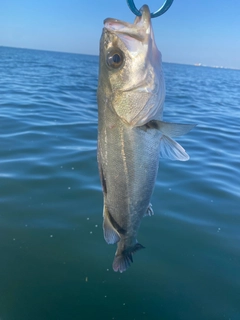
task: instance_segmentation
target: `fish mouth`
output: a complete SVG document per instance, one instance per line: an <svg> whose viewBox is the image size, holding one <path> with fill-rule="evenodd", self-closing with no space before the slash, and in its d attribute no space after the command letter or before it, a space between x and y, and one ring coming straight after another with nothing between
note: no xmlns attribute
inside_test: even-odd
<svg viewBox="0 0 240 320"><path fill-rule="evenodd" d="M118 19L108 18L104 20L104 28L105 28L109 31L118 34L125 35L140 41L144 41L146 37L146 35L150 34L151 30L151 19L149 7L147 5L143 5L141 9L140 10L142 14L141 16L137 16L134 21L134 23L130 23L119 20Z"/></svg>

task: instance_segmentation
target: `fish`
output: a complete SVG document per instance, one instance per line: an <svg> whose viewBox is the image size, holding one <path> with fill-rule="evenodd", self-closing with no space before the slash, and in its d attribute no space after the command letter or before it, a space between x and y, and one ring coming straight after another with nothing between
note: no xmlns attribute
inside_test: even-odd
<svg viewBox="0 0 240 320"><path fill-rule="evenodd" d="M98 146L97 157L100 177L103 193L103 230L105 241L109 244L118 244L112 266L114 271L122 273L128 269L133 261L133 254L145 247L136 240L138 232L143 216L153 216L151 200L158 171L160 157L176 160L185 161L190 158L182 146L171 138L187 134L196 124L187 124L171 123L163 121L163 108L165 97L165 85L162 67L162 56L155 43L149 8L146 4L141 9L142 16L135 18L134 23L130 23L111 18L105 19L100 42L99 67L99 73L97 94L98 106Z"/></svg>

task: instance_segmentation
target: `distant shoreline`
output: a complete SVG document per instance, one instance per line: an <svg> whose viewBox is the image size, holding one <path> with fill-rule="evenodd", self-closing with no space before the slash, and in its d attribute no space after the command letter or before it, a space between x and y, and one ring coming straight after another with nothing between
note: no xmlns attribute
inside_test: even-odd
<svg viewBox="0 0 240 320"><path fill-rule="evenodd" d="M0 45L0 48L4 48L28 50L36 51L51 52L67 54L80 55L92 56L99 57L99 55L85 53L81 53L62 51L51 50L41 49L37 49L20 47L16 47L6 46ZM183 65L198 67L203 67L216 69L233 70L240 71L240 68L236 68L221 66L215 66L205 65L201 63L197 63L193 64L189 63L171 62L167 61L163 61L163 63L167 63Z"/></svg>

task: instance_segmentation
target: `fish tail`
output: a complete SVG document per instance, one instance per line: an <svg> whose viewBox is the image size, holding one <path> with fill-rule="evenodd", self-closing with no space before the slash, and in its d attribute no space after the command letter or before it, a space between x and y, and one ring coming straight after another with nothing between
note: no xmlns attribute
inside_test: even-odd
<svg viewBox="0 0 240 320"><path fill-rule="evenodd" d="M113 269L116 273L117 272L119 271L121 273L127 270L133 262L133 253L134 253L139 250L145 248L140 243L136 243L134 246L129 249L122 251L119 255L117 251L113 262Z"/></svg>

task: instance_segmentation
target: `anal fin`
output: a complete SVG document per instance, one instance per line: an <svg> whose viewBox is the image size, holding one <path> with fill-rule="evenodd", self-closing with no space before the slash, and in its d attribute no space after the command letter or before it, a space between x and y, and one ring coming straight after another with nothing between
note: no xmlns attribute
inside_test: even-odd
<svg viewBox="0 0 240 320"><path fill-rule="evenodd" d="M150 202L149 205L145 214L144 213L144 217L150 216L154 215L154 212L152 208L152 204Z"/></svg>

